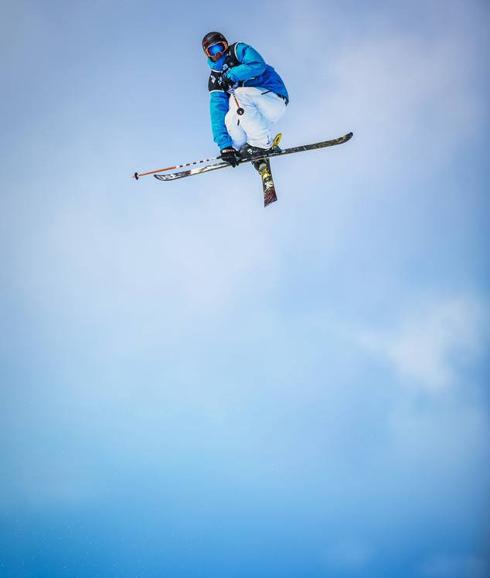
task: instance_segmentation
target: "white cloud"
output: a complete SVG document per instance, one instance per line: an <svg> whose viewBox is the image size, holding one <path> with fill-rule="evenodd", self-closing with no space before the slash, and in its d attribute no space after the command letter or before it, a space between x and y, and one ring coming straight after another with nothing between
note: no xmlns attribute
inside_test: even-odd
<svg viewBox="0 0 490 578"><path fill-rule="evenodd" d="M39 217L35 235L25 234L15 247L18 273L16 291L28 301L32 301L38 315L46 315L50 324L56 319L86 324L92 322L99 326L117 327L122 318L127 327L134 325L135 339L129 345L134 348L142 340L151 341L164 335L187 332L198 322L216 322L242 298L259 299L274 284L277 274L275 245L269 234L270 214L262 209L260 184L254 180L257 194L246 196L232 190L224 199L222 195L201 195L198 200L189 197L187 208L163 206L155 196L142 195L138 218L127 217L122 209L114 214L113 206L87 196L81 203L72 199L69 204L52 210L49 217Z"/></svg>
<svg viewBox="0 0 490 578"><path fill-rule="evenodd" d="M291 86L291 110L301 107L293 116L285 119L286 133L320 138L353 129L356 137L339 159L339 172L355 165L356 175L362 176L364 184L375 183L381 187L393 176L401 176L404 182L446 165L466 140L475 137L487 115L486 95L480 90L482 49L479 42L483 35L466 4L452 3L430 6L425 3L415 3L408 12L419 19L418 27L401 27L396 17L397 12L373 9L370 16L363 15L362 29L357 20L353 20L353 29L342 35L335 27L335 14L328 18L321 18L317 2L311 1L294 13L290 40L298 59L295 63L304 78ZM309 46L307 55L299 46Z"/></svg>
<svg viewBox="0 0 490 578"><path fill-rule="evenodd" d="M427 391L436 392L445 389L455 381L461 364L478 353L482 348L481 340L484 315L482 306L471 300L463 298L430 301L415 311L409 312L393 327L387 330L370 330L359 333L358 341L368 350L382 358L391 365L407 385Z"/></svg>

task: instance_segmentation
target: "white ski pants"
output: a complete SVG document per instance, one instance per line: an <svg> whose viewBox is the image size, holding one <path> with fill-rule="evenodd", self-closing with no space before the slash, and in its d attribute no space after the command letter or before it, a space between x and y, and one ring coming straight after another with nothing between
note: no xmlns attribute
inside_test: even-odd
<svg viewBox="0 0 490 578"><path fill-rule="evenodd" d="M226 128L233 142L233 147L238 150L246 143L261 148L271 148L274 137L272 132L273 126L285 112L286 104L284 100L274 93L262 88L250 87L238 87L235 91L236 98L240 107L244 109L244 115L237 115L237 104L231 95L229 101L229 110L225 118Z"/></svg>

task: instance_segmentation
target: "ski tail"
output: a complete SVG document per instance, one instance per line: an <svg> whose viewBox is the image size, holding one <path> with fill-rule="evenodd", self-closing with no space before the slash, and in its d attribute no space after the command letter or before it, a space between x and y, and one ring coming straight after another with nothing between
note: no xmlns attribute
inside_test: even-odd
<svg viewBox="0 0 490 578"><path fill-rule="evenodd" d="M277 196L275 186L271 172L270 159L263 159L257 162L257 170L258 170L262 180L263 190L264 203L264 207L266 207L277 200Z"/></svg>

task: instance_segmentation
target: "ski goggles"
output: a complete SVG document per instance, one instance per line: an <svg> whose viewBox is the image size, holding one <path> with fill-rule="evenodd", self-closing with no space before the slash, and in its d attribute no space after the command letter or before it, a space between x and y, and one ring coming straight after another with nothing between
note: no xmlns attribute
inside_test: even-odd
<svg viewBox="0 0 490 578"><path fill-rule="evenodd" d="M226 49L226 45L222 42L217 42L219 43L211 44L210 46L206 47L205 51L208 57L214 60L217 60L224 53Z"/></svg>

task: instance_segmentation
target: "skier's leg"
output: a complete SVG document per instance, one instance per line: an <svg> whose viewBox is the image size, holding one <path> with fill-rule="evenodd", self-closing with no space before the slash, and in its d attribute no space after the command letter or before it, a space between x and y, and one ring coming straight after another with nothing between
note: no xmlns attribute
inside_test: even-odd
<svg viewBox="0 0 490 578"><path fill-rule="evenodd" d="M240 125L246 133L247 143L253 146L266 149L272 147L273 137L273 124L284 114L286 107L285 101L272 92L254 87L239 87L235 92L240 105L244 110L244 114L240 117ZM230 106L231 108L232 99L230 99Z"/></svg>
<svg viewBox="0 0 490 578"><path fill-rule="evenodd" d="M247 141L247 137L246 133L241 124L241 119L242 117L237 114L237 108L236 104L234 100L230 98L230 107L228 112L225 117L225 124L228 132L232 140L233 147L238 151Z"/></svg>

